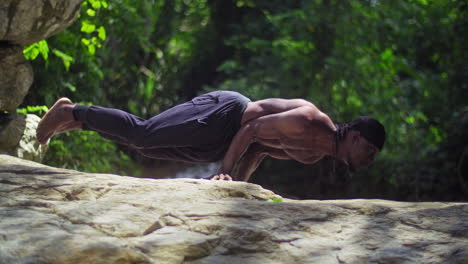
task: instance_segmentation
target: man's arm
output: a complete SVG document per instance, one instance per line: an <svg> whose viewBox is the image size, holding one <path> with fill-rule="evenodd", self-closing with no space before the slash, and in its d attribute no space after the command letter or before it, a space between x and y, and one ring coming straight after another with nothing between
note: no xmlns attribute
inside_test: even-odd
<svg viewBox="0 0 468 264"><path fill-rule="evenodd" d="M289 149L291 153L290 157L304 163L314 163L319 157L306 152L299 152L299 150L304 150L313 151L318 154L328 154L330 147L330 143L334 134L334 126L330 119L326 115L322 113L314 106L307 105L283 112L259 117L248 122L242 127L233 139L225 156L218 174L211 179L227 179L231 179L230 175L234 167L252 143L256 142L265 146L284 150Z"/></svg>
<svg viewBox="0 0 468 264"><path fill-rule="evenodd" d="M257 141L261 144L263 140L269 140L278 141L277 148L280 148L279 141L280 138L293 135L298 135L302 133L304 125L307 122L306 117L308 112L317 110L308 106L304 106L292 110L280 113L260 117L246 123L238 132L233 139L225 156L218 174L225 174L229 175L236 164L248 148L250 144Z"/></svg>
<svg viewBox="0 0 468 264"><path fill-rule="evenodd" d="M239 162L237 174L234 178L240 181L248 181L250 177L254 172L266 156L274 157L275 159L288 160L292 159L283 151L284 150L267 147L257 143L252 143L249 147L246 153L242 157Z"/></svg>
<svg viewBox="0 0 468 264"><path fill-rule="evenodd" d="M248 123L241 128L234 137L224 158L221 166L217 175L224 174L230 175L234 166L239 160L246 151L250 144L254 142L255 134L254 128L251 123Z"/></svg>

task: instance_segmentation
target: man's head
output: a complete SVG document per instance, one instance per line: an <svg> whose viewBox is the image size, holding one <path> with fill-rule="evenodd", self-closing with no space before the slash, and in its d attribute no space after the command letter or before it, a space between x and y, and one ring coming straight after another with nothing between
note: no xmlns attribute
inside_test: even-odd
<svg viewBox="0 0 468 264"><path fill-rule="evenodd" d="M338 126L338 133L341 143L340 143L344 150L344 158L349 165L353 168L368 167L374 159L375 155L382 150L386 136L385 128L381 123L374 119L366 116L361 116L346 124Z"/></svg>

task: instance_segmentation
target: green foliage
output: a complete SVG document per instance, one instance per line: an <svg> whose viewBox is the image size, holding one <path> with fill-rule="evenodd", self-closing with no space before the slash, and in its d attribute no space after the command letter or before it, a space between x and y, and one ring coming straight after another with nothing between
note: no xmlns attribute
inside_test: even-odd
<svg viewBox="0 0 468 264"><path fill-rule="evenodd" d="M227 76L219 86L210 88L236 89L256 99L273 96L286 97L302 97L311 101L324 111L336 122L346 122L360 115L370 115L382 121L387 128L388 142L371 169L361 174L364 180L372 177L386 181L395 186L408 185L417 190L420 184L417 180L419 172L433 180L443 176L455 174L455 163L447 160L444 167L427 174L427 168L432 166L434 154L446 146L454 128L447 121L457 119L455 114L467 104L467 89L462 80L466 73L466 60L461 47L466 38L454 33L463 26L462 4L455 1L368 1L308 1L301 4L285 4L280 8L273 4L257 4L256 9L263 13L264 17L241 25L226 43L238 51L238 56L224 62L218 69ZM453 152L460 152L456 147Z"/></svg>
<svg viewBox="0 0 468 264"><path fill-rule="evenodd" d="M72 57L61 51L57 49L53 49L53 52L57 57L61 59L67 71L70 69L71 64L74 60L73 57Z"/></svg>
<svg viewBox="0 0 468 264"><path fill-rule="evenodd" d="M466 142L462 133L455 133L467 107L466 66L466 5L459 1L418 0L404 1L343 1L331 0L309 1L260 1L156 0L140 1L118 0L110 1L88 0L83 2L79 20L66 30L50 39L33 44L25 49L25 56L33 61L36 79L25 104L34 105L50 105L60 96L126 110L144 117L148 117L203 91L225 89L240 91L254 100L268 97L303 98L310 100L337 122L348 121L360 115L370 115L382 121L386 126L388 137L385 147L372 168L357 175L359 180L381 182L399 188L417 189L422 186L419 179L423 176L433 183L455 172L457 156ZM89 146L83 149L83 135L92 143L99 137L71 133L52 149L48 161L92 170L99 168L112 169L119 156L105 155L95 158L99 150ZM278 173L289 174L292 167L267 163L260 170L274 169ZM82 147L66 160L59 160L55 153ZM85 154L72 162L71 156ZM101 165L88 163L94 159ZM50 46L53 56L48 57Z"/></svg>
<svg viewBox="0 0 468 264"><path fill-rule="evenodd" d="M81 26L80 31L85 34L81 39L81 43L86 47L86 51L91 55L95 54L97 48L101 48L103 43L106 39L106 30L104 26L99 26L99 19L96 17L100 9L104 8L108 8L108 3L104 0L88 0L83 2L82 7L82 12L80 16L80 22Z"/></svg>
<svg viewBox="0 0 468 264"><path fill-rule="evenodd" d="M86 131L73 131L57 136L50 142L48 151L45 157L44 162L52 166L61 167L90 172L110 172L123 175L139 176L140 170L128 155L119 150L116 145L111 142L100 137L96 132Z"/></svg>
<svg viewBox="0 0 468 264"><path fill-rule="evenodd" d="M20 108L16 109L16 112L24 115L29 114L34 114L41 115L47 112L48 111L48 107L44 105L40 106L27 106L23 108Z"/></svg>
<svg viewBox="0 0 468 264"><path fill-rule="evenodd" d="M47 61L49 53L49 49L47 41L43 40L40 41L32 44L26 47L23 51L25 58L29 60L33 60L35 59L40 55L42 55L43 59Z"/></svg>
<svg viewBox="0 0 468 264"><path fill-rule="evenodd" d="M109 7L107 1L103 0L87 0L82 3L82 9L85 10L80 16L80 20L81 26L80 31L86 35L81 36L81 43L90 55L94 55L97 48L101 48L103 43L106 39L106 29L102 26L98 26L99 22L95 17L100 9ZM24 48L23 52L26 59L33 60L37 58L40 53L45 62L48 60L49 52L49 46L47 40L43 40L32 44ZM52 51L54 55L61 59L66 70L68 71L72 62L74 61L74 58L68 54L58 49L54 48Z"/></svg>

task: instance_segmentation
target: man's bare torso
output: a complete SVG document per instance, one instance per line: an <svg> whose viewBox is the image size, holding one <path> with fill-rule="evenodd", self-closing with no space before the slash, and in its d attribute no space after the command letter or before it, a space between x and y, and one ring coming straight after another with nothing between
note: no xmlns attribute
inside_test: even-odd
<svg viewBox="0 0 468 264"><path fill-rule="evenodd" d="M250 147L253 144L258 144L263 148L263 152L275 158L282 159L293 159L303 163L310 164L316 162L326 155L334 155L336 146L335 137L335 127L330 118L319 110L316 106L309 102L301 99L282 99L272 98L249 103L247 108L244 113L241 122L241 128L234 138L221 166L220 173L225 174L230 174L236 163L245 155L249 155Z"/></svg>

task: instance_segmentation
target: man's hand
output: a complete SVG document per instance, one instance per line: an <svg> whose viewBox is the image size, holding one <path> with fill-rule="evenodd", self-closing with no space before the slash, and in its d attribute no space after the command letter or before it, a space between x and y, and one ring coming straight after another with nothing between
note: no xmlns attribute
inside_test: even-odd
<svg viewBox="0 0 468 264"><path fill-rule="evenodd" d="M218 180L233 181L232 177L230 175L226 174L217 174L208 179L213 180Z"/></svg>

